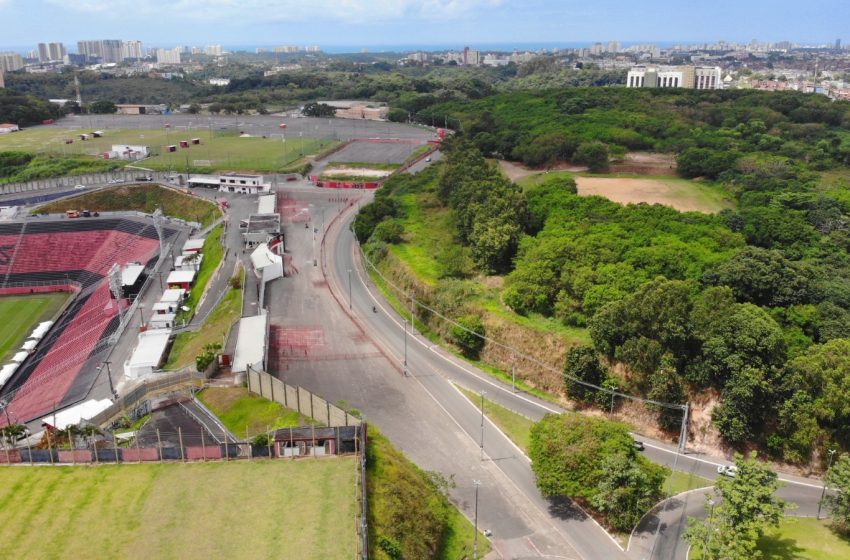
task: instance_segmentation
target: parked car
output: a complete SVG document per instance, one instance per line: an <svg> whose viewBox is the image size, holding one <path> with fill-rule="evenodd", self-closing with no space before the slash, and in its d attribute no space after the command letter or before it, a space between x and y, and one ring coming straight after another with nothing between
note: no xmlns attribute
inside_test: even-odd
<svg viewBox="0 0 850 560"><path fill-rule="evenodd" d="M737 475L738 471L737 467L733 465L719 465L717 468L718 475L731 477L733 478Z"/></svg>
<svg viewBox="0 0 850 560"><path fill-rule="evenodd" d="M80 215L79 211L75 210L67 210L66 213L67 218L78 218L81 216Z"/></svg>
<svg viewBox="0 0 850 560"><path fill-rule="evenodd" d="M634 445L635 449L639 451L643 451L645 449L645 445L642 441L634 440Z"/></svg>
<svg viewBox="0 0 850 560"><path fill-rule="evenodd" d="M91 217L91 212L88 210L82 210L81 212L81 216L84 217Z"/></svg>
<svg viewBox="0 0 850 560"><path fill-rule="evenodd" d="M432 157L428 156L429 157L426 157L425 161L429 163L432 161Z"/></svg>
<svg viewBox="0 0 850 560"><path fill-rule="evenodd" d="M74 189L77 190L82 190L87 188L87 186L86 185L78 184L79 185L75 185Z"/></svg>
<svg viewBox="0 0 850 560"><path fill-rule="evenodd" d="M153 180L152 176L148 175L144 176L138 176L134 179L137 181L144 182L148 182L153 181Z"/></svg>

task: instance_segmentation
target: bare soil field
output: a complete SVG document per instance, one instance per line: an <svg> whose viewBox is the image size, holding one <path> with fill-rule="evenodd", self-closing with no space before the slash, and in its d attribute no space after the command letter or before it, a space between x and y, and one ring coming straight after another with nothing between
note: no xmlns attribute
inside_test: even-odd
<svg viewBox="0 0 850 560"><path fill-rule="evenodd" d="M681 211L694 211L708 213L715 213L731 205L725 200L722 192L710 186L680 179L656 178L620 178L575 176L579 194L585 196L597 195L622 204L638 203L659 204L671 207Z"/></svg>

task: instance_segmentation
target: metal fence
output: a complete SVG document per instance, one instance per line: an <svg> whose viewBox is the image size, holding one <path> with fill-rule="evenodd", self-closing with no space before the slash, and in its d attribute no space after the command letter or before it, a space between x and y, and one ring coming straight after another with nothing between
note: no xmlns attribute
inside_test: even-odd
<svg viewBox="0 0 850 560"><path fill-rule="evenodd" d="M247 374L248 390L270 400L277 402L288 408L298 411L303 415L324 423L328 426L359 426L362 421L344 410L307 390L300 387L289 385L265 372L252 368L249 364Z"/></svg>

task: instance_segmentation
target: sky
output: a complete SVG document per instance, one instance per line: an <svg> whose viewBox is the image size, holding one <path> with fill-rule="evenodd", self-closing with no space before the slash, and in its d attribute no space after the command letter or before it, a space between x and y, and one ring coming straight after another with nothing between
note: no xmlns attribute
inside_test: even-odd
<svg viewBox="0 0 850 560"><path fill-rule="evenodd" d="M569 44L602 41L678 43L716 41L789 41L810 44L833 43L837 37L850 44L850 0L365 0L0 0L0 48L32 49L40 42L63 42L74 52L77 40L94 39L142 40L146 47L219 44L226 46L318 45L326 46L374 47L384 45L472 45Z"/></svg>

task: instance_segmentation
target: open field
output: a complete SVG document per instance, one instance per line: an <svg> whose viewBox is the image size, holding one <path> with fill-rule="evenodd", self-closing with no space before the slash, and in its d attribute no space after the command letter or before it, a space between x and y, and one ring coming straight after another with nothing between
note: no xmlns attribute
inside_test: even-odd
<svg viewBox="0 0 850 560"><path fill-rule="evenodd" d="M200 223L205 227L222 215L216 204L201 198L184 194L176 190L150 184L142 185L122 186L99 190L81 195L55 201L38 208L33 213L63 213L68 209L99 211L135 211L151 213L160 207L165 215Z"/></svg>
<svg viewBox="0 0 850 560"><path fill-rule="evenodd" d="M850 540L842 537L829 528L829 521L810 518L786 517L781 521L778 529L770 531L759 542L759 549L763 554L764 560L836 560L850 558Z"/></svg>
<svg viewBox="0 0 850 560"><path fill-rule="evenodd" d="M672 207L680 211L695 211L707 213L715 213L733 205L725 200L723 192L708 185L688 180L668 177L617 177L575 176L579 195L589 196L593 195L602 196L620 204L638 203L659 204Z"/></svg>
<svg viewBox="0 0 850 560"><path fill-rule="evenodd" d="M38 322L52 319L53 315L60 309L69 296L65 293L52 293L46 294L15 296L0 296L0 362L6 363L3 361L16 352Z"/></svg>
<svg viewBox="0 0 850 560"><path fill-rule="evenodd" d="M333 141L308 138L263 138L259 136L242 138L234 132L206 131L202 130L182 131L164 129L117 129L105 130L103 137L81 141L78 134L93 132L89 129L75 131L54 127L40 127L0 136L0 151L11 150L68 155L79 155L100 156L103 152L110 151L113 144L138 145L149 146L155 156L133 164L142 167L160 170L185 170L187 165L195 169L202 168L218 169L273 171L289 166L304 156L315 153L332 145ZM166 145L179 145L179 141L200 138L202 144L185 148L177 148L176 152L166 152ZM73 144L65 144L66 139L74 139Z"/></svg>
<svg viewBox="0 0 850 560"><path fill-rule="evenodd" d="M355 458L337 457L316 460L282 461L241 461L204 463L45 468L0 468L0 535L4 558L174 559L188 560L214 558L244 559L290 557L321 559L353 558L357 544L355 529Z"/></svg>
<svg viewBox="0 0 850 560"><path fill-rule="evenodd" d="M221 420L230 431L239 437L244 436L248 437L280 428L306 426L312 424L321 425L308 417L304 416L293 410L249 392L246 388L238 387L210 387L198 394L198 398Z"/></svg>
<svg viewBox="0 0 850 560"><path fill-rule="evenodd" d="M700 488L710 487L714 485L712 481L691 473L680 471L671 471L669 472L662 488L668 494L672 496L683 492Z"/></svg>
<svg viewBox="0 0 850 560"><path fill-rule="evenodd" d="M384 142L356 141L325 159L330 162L361 163L366 162L370 163L401 164L422 146L415 144Z"/></svg>

